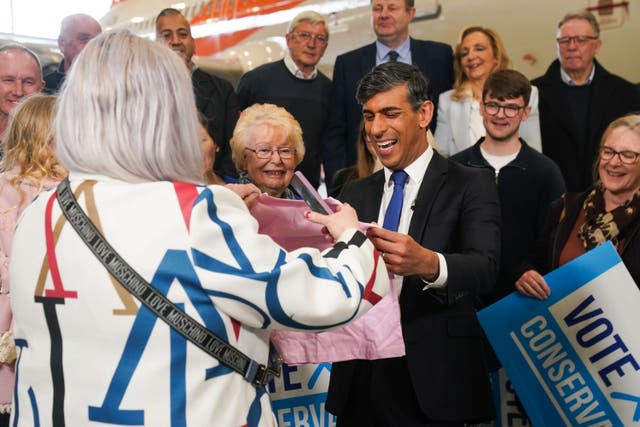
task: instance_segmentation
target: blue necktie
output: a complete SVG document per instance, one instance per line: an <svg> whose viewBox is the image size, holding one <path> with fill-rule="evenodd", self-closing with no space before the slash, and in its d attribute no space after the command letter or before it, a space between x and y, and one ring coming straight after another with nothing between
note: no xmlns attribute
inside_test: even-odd
<svg viewBox="0 0 640 427"><path fill-rule="evenodd" d="M404 188L408 175L405 171L401 170L392 173L391 179L394 183L393 193L389 204L385 213L384 219L383 228L397 232L402 209L404 196L403 193Z"/></svg>
<svg viewBox="0 0 640 427"><path fill-rule="evenodd" d="M397 62L399 56L398 52L392 50L388 52L388 55L387 55L389 59L388 62Z"/></svg>

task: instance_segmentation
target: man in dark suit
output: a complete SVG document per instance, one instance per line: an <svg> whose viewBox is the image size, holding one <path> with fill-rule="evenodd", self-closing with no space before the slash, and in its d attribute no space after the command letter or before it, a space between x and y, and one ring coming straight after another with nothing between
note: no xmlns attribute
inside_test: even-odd
<svg viewBox="0 0 640 427"><path fill-rule="evenodd" d="M500 208L492 174L488 171L468 168L442 157L429 146L426 134L435 108L429 98L429 84L418 68L397 61L378 66L363 78L357 90L357 100L362 103L366 133L385 169L366 178L347 184L340 198L354 207L362 221L376 221L386 228L370 228L369 236L383 257L389 271L404 278L400 295L401 325L407 356L370 361L359 360L333 363L326 408L338 417L338 426L424 426L457 425L491 419L494 415L485 360L483 336L474 311L473 296L489 291L495 282L498 265L500 234Z"/></svg>
<svg viewBox="0 0 640 427"><path fill-rule="evenodd" d="M161 11L156 19L156 39L166 44L183 59L191 74L197 109L206 119L206 129L220 150L216 156L214 167L215 172L223 176L236 177L237 173L231 157L231 151L229 142L233 134L239 113L238 100L232 86L228 81L208 73L200 69L191 61L195 51L195 41L191 34L190 24L180 11L172 8L168 8Z"/></svg>
<svg viewBox="0 0 640 427"><path fill-rule="evenodd" d="M590 11L566 15L558 24L557 35L557 47L558 59L551 64L545 75L531 81L539 90L539 101L540 123L543 153L555 161L562 170L568 191L583 191L593 184L593 165L597 157L601 137L608 125L615 119L631 112L640 110L640 93L633 84L609 72L596 61L595 57L602 45L599 35L600 31L598 21Z"/></svg>
<svg viewBox="0 0 640 427"><path fill-rule="evenodd" d="M355 100L356 88L360 79L375 66L392 60L416 65L431 82L432 99L438 100L440 93L451 89L453 81L453 63L451 46L445 44L431 41L416 40L409 37L409 25L415 14L414 0L372 0L372 23L377 39L374 43L346 53L337 57L334 68L323 160L326 181L329 188L333 176L338 169L354 165L357 160L357 141L359 124L362 119L360 107ZM434 117L432 128L437 123Z"/></svg>

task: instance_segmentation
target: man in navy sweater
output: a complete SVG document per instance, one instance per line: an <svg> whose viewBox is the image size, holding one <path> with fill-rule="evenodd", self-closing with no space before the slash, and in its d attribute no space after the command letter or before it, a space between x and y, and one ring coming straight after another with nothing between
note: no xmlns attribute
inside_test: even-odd
<svg viewBox="0 0 640 427"><path fill-rule="evenodd" d="M290 24L286 36L288 52L284 59L263 65L243 75L237 87L240 108L244 109L256 103L271 103L284 108L291 113L300 124L302 129L306 153L304 158L297 168L306 176L313 186L317 188L319 184L324 131L331 83L329 79L316 68L326 49L329 37L328 28L324 16L312 11L306 11L297 15Z"/></svg>

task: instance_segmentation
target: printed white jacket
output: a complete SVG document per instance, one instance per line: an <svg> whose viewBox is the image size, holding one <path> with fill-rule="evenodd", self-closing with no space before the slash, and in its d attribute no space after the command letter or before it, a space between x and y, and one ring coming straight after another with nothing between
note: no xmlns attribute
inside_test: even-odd
<svg viewBox="0 0 640 427"><path fill-rule="evenodd" d="M61 214L54 191L42 193L25 212L15 234L10 270L12 286L11 300L18 349L16 390L12 423L17 419L17 426L107 426L111 425L178 426L276 426L268 394L181 337L114 281ZM263 364L267 362L269 333L271 329L322 330L340 326L361 315L388 292L389 283L385 266L374 247L358 230L347 230L333 247L323 253L309 248L287 253L267 236L257 234L258 226L239 197L222 186L198 187L190 184L163 182L134 184L75 174L70 180L80 204L117 252L149 282L195 318L250 357Z"/></svg>

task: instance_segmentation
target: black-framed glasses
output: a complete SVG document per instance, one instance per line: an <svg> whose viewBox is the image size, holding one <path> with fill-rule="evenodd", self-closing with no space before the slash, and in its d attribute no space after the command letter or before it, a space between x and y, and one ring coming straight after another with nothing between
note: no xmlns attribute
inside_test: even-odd
<svg viewBox="0 0 640 427"><path fill-rule="evenodd" d="M267 147L256 147L256 149L245 147L245 149L254 152L258 158L263 159L270 159L276 151L281 159L289 159L293 157L296 153L296 149L288 147L275 148Z"/></svg>
<svg viewBox="0 0 640 427"><path fill-rule="evenodd" d="M527 106L520 106L513 104L501 105L494 102L483 102L485 112L490 115L493 116L497 115L501 108L503 110L504 114L507 118L511 118L516 117L519 111L525 109Z"/></svg>
<svg viewBox="0 0 640 427"><path fill-rule="evenodd" d="M556 39L557 43L561 45L568 46L573 40L577 45L581 46L585 45L587 42L598 39L598 37L594 36L572 36L568 37L560 37Z"/></svg>
<svg viewBox="0 0 640 427"><path fill-rule="evenodd" d="M312 34L308 32L294 32L290 33L292 34L300 40L304 42L308 42L312 39L315 39L316 42L322 45L324 45L328 43L328 37L324 35L314 34Z"/></svg>
<svg viewBox="0 0 640 427"><path fill-rule="evenodd" d="M600 155L601 159L606 160L610 160L617 155L623 164L633 164L637 162L640 157L640 153L629 150L618 151L606 146L600 147Z"/></svg>

